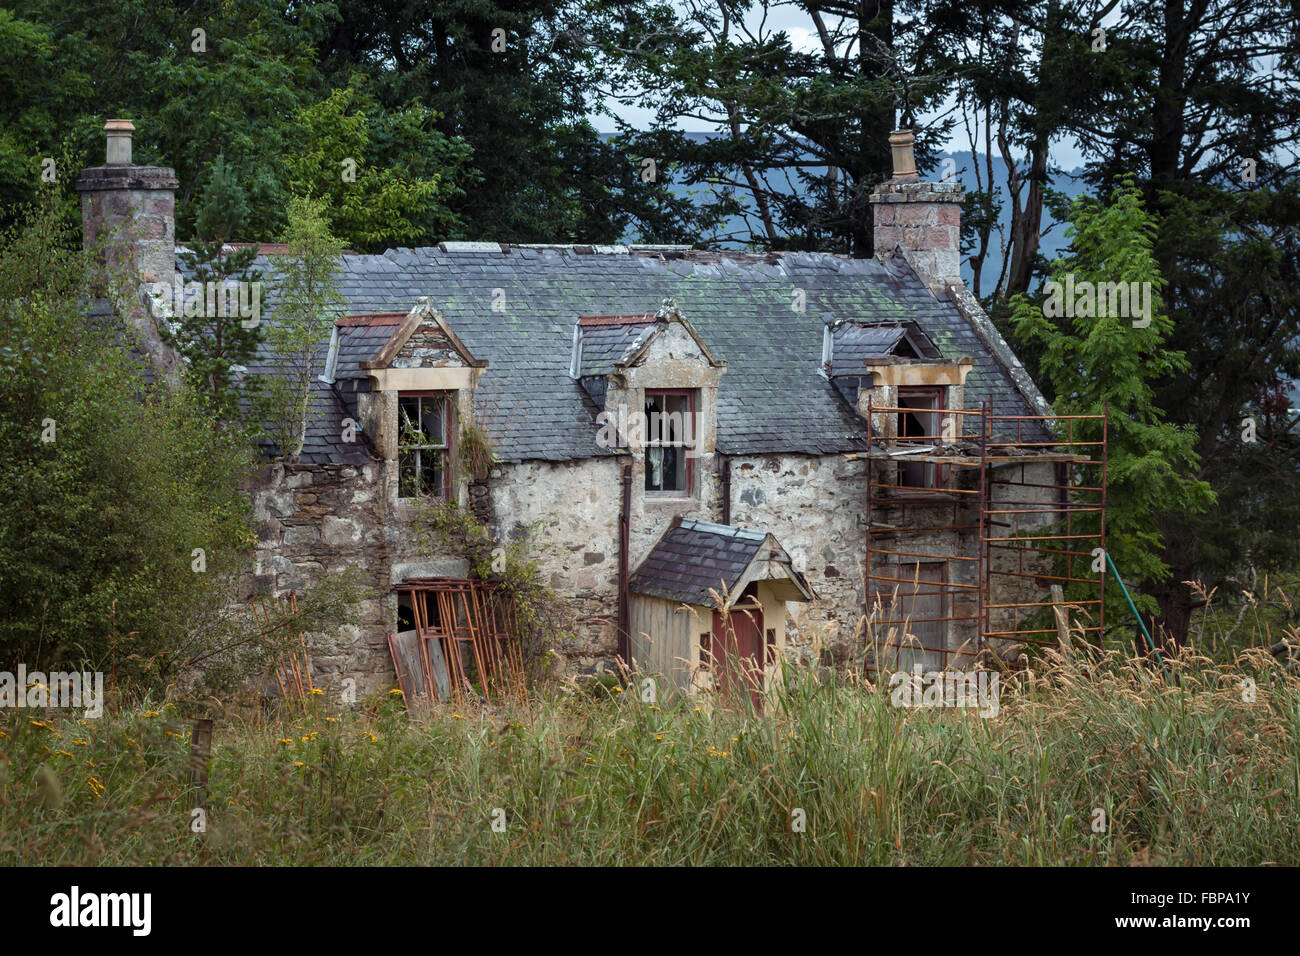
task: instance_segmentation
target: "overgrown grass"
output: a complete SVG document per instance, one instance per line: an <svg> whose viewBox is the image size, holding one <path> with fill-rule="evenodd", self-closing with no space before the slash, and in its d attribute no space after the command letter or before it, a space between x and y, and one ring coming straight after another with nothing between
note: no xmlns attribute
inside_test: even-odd
<svg viewBox="0 0 1300 956"><path fill-rule="evenodd" d="M622 691L560 689L503 715L446 711L423 722L409 720L398 696L369 701L361 712L331 713L320 697L305 715L226 714L217 720L206 806L206 834L190 832L197 796L188 786L189 724L170 703L111 711L98 721L7 710L0 739L0 862L7 864L1178 864L1231 865L1300 862L1300 681L1257 650L1226 666L1190 656L1174 663L1175 683L1115 657L1087 672L1060 662L1038 672L1002 676L1000 713L892 707L888 689L800 672L781 693L780 710L764 716L685 698L659 707ZM1105 812L1105 831L1093 832L1098 807ZM505 830L492 829L496 807Z"/></svg>

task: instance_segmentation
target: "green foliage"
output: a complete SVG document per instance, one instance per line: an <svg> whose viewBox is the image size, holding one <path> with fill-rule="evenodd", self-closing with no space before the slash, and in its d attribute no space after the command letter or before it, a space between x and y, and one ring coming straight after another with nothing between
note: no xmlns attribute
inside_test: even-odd
<svg viewBox="0 0 1300 956"><path fill-rule="evenodd" d="M268 376L266 395L261 407L266 418L268 434L281 455L289 462L298 461L312 417L311 393L313 381L322 369L322 344L328 340L334 322L342 313L344 302L336 284L342 243L330 230L324 202L298 196L289 205L289 226L285 238L290 250L277 261L273 280L278 292L275 320L267 332L267 341L279 372Z"/></svg>
<svg viewBox="0 0 1300 956"><path fill-rule="evenodd" d="M62 205L70 198L51 189L23 223L0 238L0 478L7 490L0 513L0 640L10 662L25 661L30 666L81 665L113 671L119 679L165 680L171 678L180 646L201 639L226 600L254 542L248 498L237 489L251 470L248 436L237 429L215 429L208 402L189 388L154 386L130 348L131 334L114 315L87 318L87 256L69 251Z"/></svg>
<svg viewBox="0 0 1300 956"><path fill-rule="evenodd" d="M459 438L459 450L461 466L468 477L477 480L482 480L488 477L492 464L497 460L493 448L491 438L484 426L477 422L470 421L463 424Z"/></svg>
<svg viewBox="0 0 1300 956"><path fill-rule="evenodd" d="M246 191L240 186L234 170L230 168L221 153L211 167L201 204L196 215L195 236L200 240L223 242L238 242L243 234L250 212Z"/></svg>
<svg viewBox="0 0 1300 956"><path fill-rule="evenodd" d="M693 185L712 184L710 199L722 215L743 207L745 227L723 238L765 248L823 250L864 257L873 253L870 189L892 173L887 139L899 110L902 124L912 126L912 115L950 94L941 74L917 76L912 69L920 48L935 42L925 18L904 16L901 4L849 6L830 15L821 3L805 1L745 0L739 3L619 5L602 37L604 50L613 62L611 83L624 102L655 110L655 127L641 135L629 135L641 155L681 164L680 181ZM918 138L918 159L924 164L950 121L941 120ZM679 123L702 119L717 125L717 135L703 141L677 131ZM795 23L820 44L812 51L793 41Z"/></svg>
<svg viewBox="0 0 1300 956"><path fill-rule="evenodd" d="M205 296L200 294L201 307L183 309L170 323L159 323L160 337L186 360L186 373L194 388L209 395L217 419L230 422L239 416L241 390L250 398L255 384L246 378L237 389L232 381L232 366L245 366L256 356L264 335L260 320L260 302L256 303L257 316L245 319L232 299L217 294L209 310ZM199 234L179 256L191 278L204 292L210 285L220 290L228 280L244 285L242 299L250 303L260 298L262 271L251 268L257 255L257 247L227 248L225 244L239 236L248 212L246 196L221 155L215 162L198 216Z"/></svg>
<svg viewBox="0 0 1300 956"><path fill-rule="evenodd" d="M177 197L177 237L189 240L197 231L198 196L213 158L222 153L248 192L249 213L241 241L272 241L285 230L287 203L303 170L303 160L332 145L353 149L361 166L353 193L330 191L342 205L331 213L351 245L370 249L366 235L436 242L453 221L442 203L466 180L469 149L456 134L434 130L435 117L409 96L390 110L370 100L364 104L364 128L358 132L346 126L362 107L341 118L345 127L329 131L336 87L347 87L359 60L340 67L337 83L326 80L318 47L341 14L332 2L287 7L262 0L200 0L195 4L53 0L21 0L0 14L0 45L6 52L0 83L0 227L11 223L10 210L35 196L41 158L57 153L51 131L72 137L75 158L59 175L73 179L82 166L103 162L103 119L128 116L136 125L135 161L174 167L182 185ZM204 29L204 50L196 50L193 29ZM427 183L438 182L432 203ZM393 215L395 226L385 227L384 216ZM332 183L340 182L335 160Z"/></svg>
<svg viewBox="0 0 1300 956"><path fill-rule="evenodd" d="M413 523L417 543L424 548L445 548L465 557L473 577L500 584L512 603L524 660L533 678L540 677L548 647L559 632L562 616L562 604L548 585L536 560L529 556L533 536L531 529L500 545L473 513L445 500L429 498L423 501Z"/></svg>
<svg viewBox="0 0 1300 956"><path fill-rule="evenodd" d="M289 187L295 195L319 197L331 230L361 251L375 251L423 237L445 235L456 223L445 207L447 199L461 191L453 185L460 166L468 159L468 149L431 128L437 116L416 102L390 114L382 113L373 99L352 87L333 91L324 100L303 107L293 119L294 145L286 159L289 169ZM382 139L418 161L419 174L404 166L383 166L377 161L375 140Z"/></svg>
<svg viewBox="0 0 1300 956"><path fill-rule="evenodd" d="M1173 325L1161 306L1160 291L1166 286L1153 255L1156 228L1131 177L1119 183L1107 205L1085 196L1073 204L1067 236L1071 239L1071 254L1053 263L1052 278L1064 288L1070 275L1076 288L1083 282L1150 284L1150 325L1134 328L1135 319L1100 308L1077 308L1078 314L1054 320L1045 315L1050 304L1018 296L1012 301L1012 320L1019 339L1042 348L1039 380L1056 412L1063 415L1096 415L1108 411L1108 452L1106 548L1129 585L1164 581L1169 572L1161 551L1160 516L1202 513L1215 502L1210 486L1195 475L1199 462L1194 429L1169 423L1154 399L1153 383L1164 376L1187 370L1185 356L1164 346ZM1074 440L1100 441L1099 423L1075 422ZM1107 594L1115 612L1127 617L1118 594ZM1143 599L1148 610L1154 607L1149 597ZM1082 515L1080 525L1092 527Z"/></svg>
<svg viewBox="0 0 1300 956"><path fill-rule="evenodd" d="M177 648L177 671L187 678L195 678L191 692L218 699L230 696L233 689L249 687L251 675L267 675L279 655L298 651L301 638L309 641L314 634L335 635L340 626L360 624L359 603L369 591L364 573L359 568L351 567L340 571L321 574L303 592L296 594L295 613L272 617L273 625L268 627L255 616L247 603L233 601L221 608L219 617L205 632ZM267 678L262 687L270 687L274 680Z"/></svg>

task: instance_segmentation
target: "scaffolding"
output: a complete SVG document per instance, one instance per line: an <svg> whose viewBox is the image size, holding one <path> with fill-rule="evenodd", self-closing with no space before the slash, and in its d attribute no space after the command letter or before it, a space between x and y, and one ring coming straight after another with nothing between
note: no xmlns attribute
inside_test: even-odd
<svg viewBox="0 0 1300 956"><path fill-rule="evenodd" d="M867 462L865 513L866 559L864 570L864 666L869 670L898 670L920 665L926 670L968 669L982 661L990 641L1050 645L1060 641L1064 618L1058 614L1053 627L1034 627L1033 616L1045 609L1064 612L1063 587L1085 583L1097 596L1069 601L1079 616L1070 631L1086 642L1094 635L1099 645L1104 622L1107 415L1042 416L994 414L991 399L976 410L876 405L867 399L868 451L849 456ZM1026 481L1024 466L1052 464L1054 481ZM1085 422L1092 422L1101 440L1086 440L1076 434ZM1093 528L1081 526L1078 515L1096 515ZM1002 477L1018 470L1019 481Z"/></svg>
<svg viewBox="0 0 1300 956"><path fill-rule="evenodd" d="M417 642L410 661L390 636L390 646L400 683L409 706L446 699L462 702L467 698L480 697L485 702L511 694L524 693L524 664L513 600L499 584L471 579L433 578L408 578L395 589L410 599Z"/></svg>

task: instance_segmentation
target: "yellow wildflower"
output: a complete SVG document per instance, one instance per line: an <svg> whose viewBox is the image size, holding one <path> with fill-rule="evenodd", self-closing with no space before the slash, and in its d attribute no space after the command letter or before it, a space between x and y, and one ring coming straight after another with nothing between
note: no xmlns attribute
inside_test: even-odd
<svg viewBox="0 0 1300 956"><path fill-rule="evenodd" d="M75 739L71 742L75 745L84 746L88 746L88 741L81 739Z"/></svg>

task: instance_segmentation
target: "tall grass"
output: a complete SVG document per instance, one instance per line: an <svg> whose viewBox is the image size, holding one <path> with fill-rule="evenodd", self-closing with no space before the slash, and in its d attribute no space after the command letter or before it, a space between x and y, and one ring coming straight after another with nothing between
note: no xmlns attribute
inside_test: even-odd
<svg viewBox="0 0 1300 956"><path fill-rule="evenodd" d="M189 786L189 725L169 703L111 710L99 721L8 710L0 729L0 863L170 864L1255 864L1300 862L1300 680L1261 651L1246 651L1228 665L1189 655L1171 662L1172 681L1116 656L1097 663L1046 662L1036 671L1002 676L1000 713L893 707L887 687L793 672L767 715L691 697L654 705L616 689L561 688L500 714L443 711L417 723L407 717L399 696L370 700L361 712L330 713L320 697L305 714L227 714L217 720L203 834L190 832L197 795Z"/></svg>

